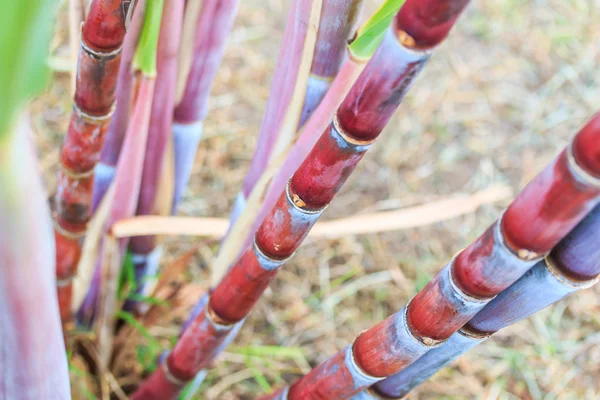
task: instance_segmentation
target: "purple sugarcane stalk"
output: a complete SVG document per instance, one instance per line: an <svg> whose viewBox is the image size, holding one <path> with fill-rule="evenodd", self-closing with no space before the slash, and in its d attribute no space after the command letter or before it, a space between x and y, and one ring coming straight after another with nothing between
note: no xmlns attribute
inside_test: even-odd
<svg viewBox="0 0 600 400"><path fill-rule="evenodd" d="M177 58L181 34L181 22L183 18L184 0L170 0L165 2L158 45L157 64L157 73L151 112L147 143L136 215L152 215L158 212L156 205L160 189L161 176L164 166L165 154L172 131L173 111L175 100L175 87L178 67ZM157 273L160 261L161 247L156 248L155 236L140 236L131 238L129 247L134 261L137 286L138 293L146 294L146 288L150 287L148 279Z"/></svg>
<svg viewBox="0 0 600 400"><path fill-rule="evenodd" d="M322 7L316 46L311 67L311 73L307 87L304 104L300 120L299 127L303 126L315 110L325 95L335 77L339 71L347 52L347 43L354 30L356 21L359 15L363 0L324 0Z"/></svg>
<svg viewBox="0 0 600 400"><path fill-rule="evenodd" d="M413 389L452 361L488 338L497 331L524 319L560 300L571 293L588 288L597 282L600 271L600 206L597 206L566 238L561 241L545 259L537 264L515 283L501 293L495 298L468 323L439 347L432 349L414 363L399 373L379 382L370 389L354 397L353 400L377 400L383 396L391 399L402 398Z"/></svg>
<svg viewBox="0 0 600 400"><path fill-rule="evenodd" d="M244 180L242 188L244 199L248 197L273 156L272 152L287 108L291 100L302 59L302 52L309 23L312 1L293 0L285 32L271 86L266 108L257 141L256 147L249 170ZM234 209L233 214L237 214Z"/></svg>
<svg viewBox="0 0 600 400"><path fill-rule="evenodd" d="M175 160L175 183L172 213L175 214L179 205L190 176L198 145L202 133L203 123L208 111L208 101L211 87L216 73L221 62L227 38L231 30L240 0L203 0L202 7L196 29L194 52L194 58L182 99L175 109L173 127L173 137Z"/></svg>

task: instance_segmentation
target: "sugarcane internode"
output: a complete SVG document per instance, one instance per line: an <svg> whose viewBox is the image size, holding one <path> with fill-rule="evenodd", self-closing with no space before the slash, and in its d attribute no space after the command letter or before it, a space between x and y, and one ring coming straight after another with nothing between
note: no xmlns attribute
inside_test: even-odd
<svg viewBox="0 0 600 400"><path fill-rule="evenodd" d="M359 335L353 343L354 360L363 374L379 380L398 373L418 359L432 347L449 338L479 312L489 301L516 281L539 261L589 213L600 201L600 165L595 160L600 151L600 114L594 117L575 137L572 143L524 189L503 214L479 239L462 251L415 296L403 310ZM365 389L360 380L348 378L349 366L339 354L315 369L290 387L288 399L350 398ZM424 344L416 351L407 346L406 342ZM515 247L515 232L519 233L519 247ZM408 329L402 329L405 314Z"/></svg>
<svg viewBox="0 0 600 400"><path fill-rule="evenodd" d="M82 28L81 43L79 55L73 110L65 141L60 154L61 167L59 171L55 205L56 207L55 222L58 292L62 318L64 322L71 318L71 280L76 271L80 255L80 240L84 236L90 213L94 168L98 160L99 156L115 105L115 90L121 55L121 47L125 33L125 24L121 1L117 0L94 0L91 5L87 19Z"/></svg>
<svg viewBox="0 0 600 400"><path fill-rule="evenodd" d="M470 320L466 325L453 335L441 346L428 352L414 363L398 373L387 378L368 390L355 396L352 400L374 400L382 398L399 399L403 397L450 362L493 335L497 331L526 318L574 292L588 288L597 283L600 272L600 237L597 233L600 228L600 206L597 206L588 216L541 261L532 268L516 282L497 296Z"/></svg>

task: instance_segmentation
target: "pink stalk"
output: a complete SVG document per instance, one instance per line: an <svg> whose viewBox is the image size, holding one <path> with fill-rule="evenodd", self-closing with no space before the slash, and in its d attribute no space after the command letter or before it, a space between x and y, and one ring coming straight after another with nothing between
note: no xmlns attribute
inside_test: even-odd
<svg viewBox="0 0 600 400"><path fill-rule="evenodd" d="M110 216L107 225L108 230L117 221L135 215L140 188L148 133L154 86L154 77L142 76L139 87L137 100L125 138L122 151L117 168L114 182L115 190ZM101 266L103 261L101 256L96 266L92 283L89 291L78 313L79 322L88 326L95 316L96 306L99 293ZM122 255L127 245L127 239L121 239L119 243L120 253ZM105 252L101 250L100 255Z"/></svg>
<svg viewBox="0 0 600 400"><path fill-rule="evenodd" d="M92 198L92 213L96 210L114 178L117 164L125 136L130 116L132 89L133 84L132 63L144 20L146 0L137 0L131 22L128 27L123 45L121 63L119 68L116 92L116 107L110 123L100 155L100 160L95 168Z"/></svg>
<svg viewBox="0 0 600 400"><path fill-rule="evenodd" d="M0 138L0 234L0 372L0 398L9 400L54 399L59 400L70 399L69 378L56 292L55 265L55 253L51 217L33 149L32 136L26 123L21 123L15 135L6 139Z"/></svg>
<svg viewBox="0 0 600 400"><path fill-rule="evenodd" d="M231 30L240 0L203 0L202 6L196 30L196 42L194 48L194 60L187 80L187 84L181 101L177 106L174 113L173 136L175 159L175 184L173 206L172 212L175 214L190 176L202 130L202 126L208 111L208 101L211 87L215 76L222 59L226 40Z"/></svg>
<svg viewBox="0 0 600 400"><path fill-rule="evenodd" d="M311 11L311 1L295 0L292 5L287 24L274 76L266 109L258 138L255 152L247 175L244 181L242 191L246 199L249 195L271 159L273 148L277 140L277 136L286 110L291 98L301 62L302 51L307 30Z"/></svg>
<svg viewBox="0 0 600 400"><path fill-rule="evenodd" d="M308 84L302 113L299 126L303 126L322 100L339 70L347 51L347 44L352 33L362 5L363 0L325 0L323 4L314 56L311 67L311 73Z"/></svg>
<svg viewBox="0 0 600 400"><path fill-rule="evenodd" d="M165 2L158 45L157 64L157 73L151 112L150 123L139 198L136 215L151 215L156 213L156 201L159 195L159 186L161 174L164 164L165 151L171 134L175 96L175 85L177 74L177 56L181 34L181 22L183 18L184 0L171 0ZM143 292L146 286L144 282L146 277L154 275L158 269L160 255L159 251L154 258L150 256L155 249L156 245L154 236L145 236L141 237L133 237L130 242L130 248L132 252L138 280L138 291Z"/></svg>

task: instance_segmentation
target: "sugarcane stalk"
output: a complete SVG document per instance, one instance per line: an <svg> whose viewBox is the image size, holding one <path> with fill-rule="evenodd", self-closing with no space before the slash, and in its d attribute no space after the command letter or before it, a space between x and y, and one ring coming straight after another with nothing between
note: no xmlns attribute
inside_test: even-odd
<svg viewBox="0 0 600 400"><path fill-rule="evenodd" d="M111 226L117 221L133 216L137 207L141 184L154 92L154 87L157 73L156 64L157 44L160 30L163 7L163 0L148 0L145 18L139 42L133 62L133 68L139 75L139 86L137 90L136 101L125 138L114 181L115 188L111 209L106 228L107 235L111 236ZM128 243L128 239L121 239L118 244L118 250L115 256L113 249L105 249L100 251L100 255L95 272L95 276L86 299L78 314L78 321L84 325L90 325L95 315L99 293L99 287L101 271L109 267L115 269L108 275L114 277L118 275L123 255ZM114 313L103 311L102 313L110 324ZM105 254L111 257L111 262L103 259ZM110 300L113 296L102 295Z"/></svg>
<svg viewBox="0 0 600 400"><path fill-rule="evenodd" d="M14 400L47 399L57 400L70 399L69 377L64 343L61 329L55 282L55 260L51 216L35 153L34 136L27 118L22 111L27 101L45 87L49 75L46 64L54 17L54 3L49 0L34 0L26 2L7 2L0 14L0 52L6 61L0 64L0 81L4 90L0 102L0 369L0 398Z"/></svg>
<svg viewBox="0 0 600 400"><path fill-rule="evenodd" d="M55 202L56 212L54 218L56 249L56 269L59 301L62 321L66 322L71 319L71 312L72 278L75 273L81 250L80 241L85 234L86 226L90 216L91 199L94 170L114 108L116 82L121 56L121 48L125 32L125 22L120 0L94 0L82 29L76 88L73 109L67 134L60 155L60 167Z"/></svg>
<svg viewBox="0 0 600 400"><path fill-rule="evenodd" d="M379 135L428 57L429 52L415 52L406 48L399 42L394 29L381 29L386 35L381 37L383 42L340 107L337 114L306 159L290 180L275 206L262 223L252 243L215 288L205 308L189 325L164 363L134 394L134 399L151 398L157 387L163 388L162 396L175 396L183 384L191 380L198 371L207 367L223 348L226 339L242 322L283 264L290 258L371 145ZM367 121L371 128L365 129ZM375 109L378 117L373 116Z"/></svg>
<svg viewBox="0 0 600 400"><path fill-rule="evenodd" d="M315 110L325 95L335 77L339 71L347 52L347 44L352 34L364 0L329 0L323 2L320 20L316 46L311 67L311 73L308 83L299 126L303 126Z"/></svg>
<svg viewBox="0 0 600 400"><path fill-rule="evenodd" d="M174 112L173 135L175 162L175 186L172 213L176 213L185 189L189 180L197 149L202 133L204 120L208 112L208 101L210 92L216 73L221 62L227 38L232 28L240 0L202 0L202 8L196 26L194 57L183 95ZM186 46L186 42L181 45Z"/></svg>
<svg viewBox="0 0 600 400"><path fill-rule="evenodd" d="M353 343L320 365L287 389L287 400L332 398L347 399L389 376L399 373L427 352L447 340L480 311L490 300L512 284L536 264L600 202L600 166L596 157L600 150L600 115L596 115L575 137L569 146L524 189L496 222L472 244L462 251L439 273L400 311L358 336ZM264 398L269 399L278 398L281 392Z"/></svg>
<svg viewBox="0 0 600 400"><path fill-rule="evenodd" d="M270 161L276 156L273 152L280 128L292 97L300 66L302 62L302 55L311 12L311 1L305 1L295 0L292 4L288 18L285 31L271 85L270 92L254 152L248 172L243 182L242 191L244 198L248 198ZM233 210L234 217L239 211Z"/></svg>
<svg viewBox="0 0 600 400"><path fill-rule="evenodd" d="M600 271L600 206L597 206L575 229L554 248L550 254L532 268L516 282L497 296L471 319L463 328L449 338L443 345L428 352L422 357L399 373L391 376L378 383L367 391L356 396L353 400L380 399L378 398L401 399L413 389L452 361L488 338L501 329L524 319L577 291L591 287L597 282Z"/></svg>
<svg viewBox="0 0 600 400"><path fill-rule="evenodd" d="M99 161L95 168L91 212L95 212L114 178L117 164L131 115L133 81L132 64L142 28L146 9L146 0L136 0L132 19L127 29L127 33L124 39L121 61L119 68L116 90L116 104L114 113L109 125L101 152Z"/></svg>
<svg viewBox="0 0 600 400"><path fill-rule="evenodd" d="M52 228L50 214L38 169L37 161L33 154L33 136L27 122L21 121L9 138L0 138L0 246L0 368L3 372L0 378L0 398L13 400L43 399L70 399L69 379L65 349L62 333L55 286L54 266L55 256L52 244Z"/></svg>

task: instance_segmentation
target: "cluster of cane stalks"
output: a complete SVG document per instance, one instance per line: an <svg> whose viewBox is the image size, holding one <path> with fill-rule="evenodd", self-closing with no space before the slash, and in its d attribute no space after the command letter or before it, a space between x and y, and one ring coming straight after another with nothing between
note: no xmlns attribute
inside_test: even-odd
<svg viewBox="0 0 600 400"><path fill-rule="evenodd" d="M11 3L1 18L3 28L26 39L17 46L8 35L0 36L2 54L16 62L0 67L7 89L0 111L0 193L0 364L5 372L0 380L0 399L70 399L66 356L72 333L92 329L97 342L99 374L109 368L121 308L143 318L158 273L162 249L158 238L150 234L116 235L115 224L132 217L176 215L190 176L208 110L210 90L235 19L239 0L92 0L88 7L72 7L84 20L73 19L71 43L79 45L72 114L62 149L52 212L48 207L37 168L24 104L43 88L48 44L53 20L51 0ZM373 15L360 17L363 0L290 0L290 10L252 162L231 211L230 225L214 263L212 290L200 297L171 352L156 360L157 368L129 395L133 400L176 399L189 384L196 388L217 357L234 339L257 301L294 253L387 124L436 48L441 45L467 6L468 0L385 0ZM597 281L600 266L600 118L595 115L545 169L529 183L499 217L476 241L460 252L404 307L377 325L359 334L353 342L292 384L262 398L267 399L400 399L446 364L500 330ZM133 271L127 301L118 295L126 269Z"/></svg>

